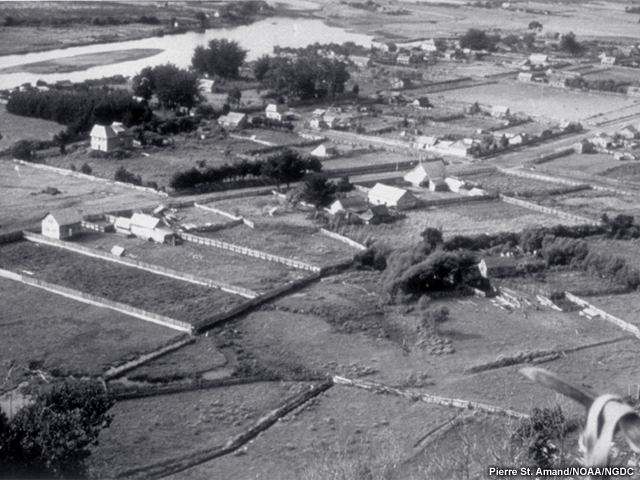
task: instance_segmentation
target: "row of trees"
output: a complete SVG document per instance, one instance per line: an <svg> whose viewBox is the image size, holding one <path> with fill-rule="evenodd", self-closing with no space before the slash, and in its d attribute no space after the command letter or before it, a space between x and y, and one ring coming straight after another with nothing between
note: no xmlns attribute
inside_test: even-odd
<svg viewBox="0 0 640 480"><path fill-rule="evenodd" d="M344 62L319 56L315 53L295 58L271 57L266 55L259 58L254 65L254 74L259 81L277 94L292 98L308 99L315 98L322 98L335 95L344 92L344 87L350 76Z"/></svg>
<svg viewBox="0 0 640 480"><path fill-rule="evenodd" d="M199 91L199 83L196 73L179 68L172 64L168 64L152 67L146 67L137 75L133 79L133 89L134 95L139 96L148 101L155 94L163 107L174 110L180 107L190 109L194 107L202 100Z"/></svg>
<svg viewBox="0 0 640 480"><path fill-rule="evenodd" d="M240 44L236 41L231 41L224 39L212 39L206 48L202 45L196 46L192 59L192 66L195 71L212 76L219 76L225 78L237 78L239 70L246 58L248 51L240 47Z"/></svg>
<svg viewBox="0 0 640 480"><path fill-rule="evenodd" d="M471 28L459 40L461 49L468 48L472 50L479 50L494 51L497 45L501 41L505 44L511 47L519 47L523 46L530 50L534 47L535 37L534 33L525 34L522 38L515 35L508 35L503 38L498 34L490 34L485 31L479 29ZM560 50L575 56L581 55L585 50L584 46L577 41L574 33L570 32L562 36L559 46ZM542 25L536 22L532 22L528 28L542 28Z"/></svg>
<svg viewBox="0 0 640 480"><path fill-rule="evenodd" d="M314 158L304 158L298 153L292 150L286 150L273 155L262 161L244 161L234 164L227 164L217 167L211 167L201 170L195 167L186 171L174 173L170 181L170 187L178 190L196 187L202 185L212 184L241 179L251 176L255 178L261 178L267 182L275 184L279 191L280 185L285 184L289 187L290 183L300 181L307 172L320 172L322 168L321 162Z"/></svg>
<svg viewBox="0 0 640 480"><path fill-rule="evenodd" d="M35 90L13 93L6 106L8 112L17 115L39 118L52 121L69 126L69 132L72 136L89 131L95 123L108 124L115 120L121 120L127 127L150 119L152 114L148 107L135 101L129 93L123 90L93 89L81 89L76 91L48 91L42 92Z"/></svg>

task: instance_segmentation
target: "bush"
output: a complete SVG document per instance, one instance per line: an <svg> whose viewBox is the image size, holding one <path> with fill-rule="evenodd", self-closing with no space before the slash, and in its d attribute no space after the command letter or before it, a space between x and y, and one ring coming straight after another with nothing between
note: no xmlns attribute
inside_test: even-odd
<svg viewBox="0 0 640 480"><path fill-rule="evenodd" d="M15 159L26 161L31 161L33 158L33 153L32 149L31 142L27 140L20 140L13 145L11 149L12 154Z"/></svg>
<svg viewBox="0 0 640 480"><path fill-rule="evenodd" d="M523 420L512 436L512 443L518 446L522 445L526 447L529 459L533 462L536 467L545 468L551 468L562 460L557 456L562 450L556 446L558 440L562 441L563 437L567 430L567 424L561 408L558 405L555 409L547 408L540 409L536 408L529 419Z"/></svg>
<svg viewBox="0 0 640 480"><path fill-rule="evenodd" d="M92 173L92 168L86 163L84 163L81 167L80 171L84 174L91 175Z"/></svg>
<svg viewBox="0 0 640 480"><path fill-rule="evenodd" d="M114 178L117 181L125 183L129 183L134 185L141 186L142 184L142 180L140 175L136 175L126 170L125 166L120 166L115 173Z"/></svg>

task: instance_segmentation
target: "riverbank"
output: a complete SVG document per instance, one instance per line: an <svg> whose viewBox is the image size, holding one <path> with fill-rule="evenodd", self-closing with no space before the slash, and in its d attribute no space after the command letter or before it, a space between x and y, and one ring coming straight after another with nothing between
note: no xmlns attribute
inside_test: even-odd
<svg viewBox="0 0 640 480"><path fill-rule="evenodd" d="M66 73L78 71L83 71L97 66L101 66L147 58L163 52L163 49L131 49L79 55L37 62L0 69L0 74L20 73L25 72L36 74Z"/></svg>

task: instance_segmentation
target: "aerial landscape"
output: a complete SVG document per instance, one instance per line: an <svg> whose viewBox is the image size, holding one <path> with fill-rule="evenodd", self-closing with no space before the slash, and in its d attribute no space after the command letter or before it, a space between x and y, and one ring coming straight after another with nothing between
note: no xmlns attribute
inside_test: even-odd
<svg viewBox="0 0 640 480"><path fill-rule="evenodd" d="M170 479L375 480L525 478L640 478L640 215L640 1L594 0L337 0L221 1L0 1L0 478Z"/></svg>

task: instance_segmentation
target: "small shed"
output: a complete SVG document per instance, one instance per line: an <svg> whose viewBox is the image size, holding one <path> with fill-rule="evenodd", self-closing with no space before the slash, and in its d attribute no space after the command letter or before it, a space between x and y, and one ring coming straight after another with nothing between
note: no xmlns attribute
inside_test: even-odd
<svg viewBox="0 0 640 480"><path fill-rule="evenodd" d="M481 275L486 278L495 278L511 276L516 273L516 262L514 257L484 257L477 266Z"/></svg>
<svg viewBox="0 0 640 480"><path fill-rule="evenodd" d="M357 196L352 196L336 200L328 209L329 213L335 214L341 211L345 211L349 213L360 213L366 211L369 207L367 200L361 197Z"/></svg>
<svg viewBox="0 0 640 480"><path fill-rule="evenodd" d="M429 109L433 107L433 105L432 105L427 97L419 97L413 101L411 105L416 108L421 109Z"/></svg>
<svg viewBox="0 0 640 480"><path fill-rule="evenodd" d="M364 212L359 215L359 217L365 224L376 225L381 223L388 219L391 216L388 209L386 205L374 205L369 208Z"/></svg>
<svg viewBox="0 0 640 480"><path fill-rule="evenodd" d="M411 80L406 78L396 78L398 79L393 79L391 82L391 88L394 89L402 89L411 88L412 84Z"/></svg>
<svg viewBox="0 0 640 480"><path fill-rule="evenodd" d="M618 59L614 56L606 56L606 55L601 58L601 65L612 66L616 64L617 60Z"/></svg>
<svg viewBox="0 0 640 480"><path fill-rule="evenodd" d="M246 114L238 112L230 112L226 115L222 116L218 118L218 124L222 126L233 128L244 128L248 123L248 119Z"/></svg>
<svg viewBox="0 0 640 480"><path fill-rule="evenodd" d="M289 109L288 105L284 104L269 104L266 108L265 113L267 118L282 121L287 119L289 115Z"/></svg>
<svg viewBox="0 0 640 480"><path fill-rule="evenodd" d="M82 216L78 212L67 209L65 210L61 210L47 214L41 223L42 235L48 237L62 240L69 239L76 235L81 229Z"/></svg>
<svg viewBox="0 0 640 480"><path fill-rule="evenodd" d="M417 198L410 192L404 189L378 183L369 191L368 198L369 202L374 205L385 205L388 207L393 207L399 210L414 208L418 202Z"/></svg>

